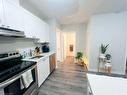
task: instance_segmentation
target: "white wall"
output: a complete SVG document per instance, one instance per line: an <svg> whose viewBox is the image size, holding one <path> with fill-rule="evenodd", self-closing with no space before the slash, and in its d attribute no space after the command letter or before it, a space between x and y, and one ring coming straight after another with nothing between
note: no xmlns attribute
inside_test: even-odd
<svg viewBox="0 0 127 95"><path fill-rule="evenodd" d="M29 4L27 0L19 0L20 5L27 10L30 11L30 12L38 17L43 20L44 19L42 15L41 16L41 12L40 14L37 9L32 6L29 6L33 4ZM13 0L15 1L17 0Z"/></svg>
<svg viewBox="0 0 127 95"><path fill-rule="evenodd" d="M85 39L86 29L86 25L84 24L79 24L77 25L63 25L62 27L62 31L65 32L75 32L76 34L76 52L80 52L78 51L84 52L85 55L85 45L86 47L85 43L86 45L85 41L86 43Z"/></svg>
<svg viewBox="0 0 127 95"><path fill-rule="evenodd" d="M45 19L45 20L49 25L49 29L50 27L49 31L50 31L49 35L50 45L51 51L56 51L57 46L56 48L57 45L56 42L56 32L58 27L60 30L61 27L59 23L58 24L57 20L53 19Z"/></svg>
<svg viewBox="0 0 127 95"><path fill-rule="evenodd" d="M124 13L117 13L97 15L93 16L90 20L88 25L87 34L87 47L86 51L89 58L89 70L96 71L97 71L97 67L98 59L97 61L99 54L99 47L101 44L101 43L105 44L109 44L109 48L107 52L107 53L111 53L112 57L112 69L113 73L124 74L125 70L125 53L126 49L127 31L127 12L122 12Z"/></svg>
<svg viewBox="0 0 127 95"><path fill-rule="evenodd" d="M17 5L21 5L20 4L19 0L9 0L12 1Z"/></svg>

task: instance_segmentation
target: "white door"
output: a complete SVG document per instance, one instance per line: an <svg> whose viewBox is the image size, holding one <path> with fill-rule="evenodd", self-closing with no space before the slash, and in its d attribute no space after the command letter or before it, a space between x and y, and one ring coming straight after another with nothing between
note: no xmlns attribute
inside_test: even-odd
<svg viewBox="0 0 127 95"><path fill-rule="evenodd" d="M15 29L15 30L24 31L23 16L23 14L20 6L17 6L13 1L7 0L3 0L4 10L5 24L6 22L6 28Z"/></svg>
<svg viewBox="0 0 127 95"><path fill-rule="evenodd" d="M57 48L57 61L60 62L61 62L61 34L60 30L57 29L56 36Z"/></svg>
<svg viewBox="0 0 127 95"><path fill-rule="evenodd" d="M56 40L57 54L56 53L57 60L58 62L62 62L64 59L64 33L62 32L63 31L57 28L56 31L57 31L56 34Z"/></svg>

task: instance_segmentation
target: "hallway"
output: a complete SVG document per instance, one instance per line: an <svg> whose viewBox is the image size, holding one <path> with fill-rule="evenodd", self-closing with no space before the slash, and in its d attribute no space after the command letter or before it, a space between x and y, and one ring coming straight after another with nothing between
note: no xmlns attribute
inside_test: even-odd
<svg viewBox="0 0 127 95"><path fill-rule="evenodd" d="M87 95L87 84L86 73L83 67L79 66L74 63L70 64L66 64L62 63L63 64L59 64L57 69L51 74L45 82L40 88L39 93L38 95Z"/></svg>

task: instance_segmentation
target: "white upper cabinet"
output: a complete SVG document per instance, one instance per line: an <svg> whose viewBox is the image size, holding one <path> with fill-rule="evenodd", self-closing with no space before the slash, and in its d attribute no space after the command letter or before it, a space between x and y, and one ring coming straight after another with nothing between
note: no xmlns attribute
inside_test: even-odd
<svg viewBox="0 0 127 95"><path fill-rule="evenodd" d="M37 31L36 24L36 20L35 19L36 17L28 11L24 9L24 13L23 11L24 15L23 13L25 27L25 36L31 38L38 38L37 36L37 32L36 29Z"/></svg>
<svg viewBox="0 0 127 95"><path fill-rule="evenodd" d="M45 37L45 42L49 42L49 24L45 23L45 33L46 37L45 35L46 39Z"/></svg>
<svg viewBox="0 0 127 95"><path fill-rule="evenodd" d="M41 19L40 24L40 28L42 28L42 31L39 32L40 36L39 34L40 42L49 42L49 28L48 30L49 26L49 25L43 21Z"/></svg>
<svg viewBox="0 0 127 95"><path fill-rule="evenodd" d="M3 2L4 1L0 0L0 27L4 27L4 21L3 8Z"/></svg>
<svg viewBox="0 0 127 95"><path fill-rule="evenodd" d="M39 42L49 42L49 35L48 28L48 24L47 24L42 20L28 11L24 9L24 17L25 29L25 33L26 37L35 38L39 38L40 39Z"/></svg>
<svg viewBox="0 0 127 95"><path fill-rule="evenodd" d="M23 15L23 14L20 6L16 5L13 1L7 0L3 0L3 9L4 19L4 23L3 23L5 26L5 28L14 29L15 30L24 31Z"/></svg>

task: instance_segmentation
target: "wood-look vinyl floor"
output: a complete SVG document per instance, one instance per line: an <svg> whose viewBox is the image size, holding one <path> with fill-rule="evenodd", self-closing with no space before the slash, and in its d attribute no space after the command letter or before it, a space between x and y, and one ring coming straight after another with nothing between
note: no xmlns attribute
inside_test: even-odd
<svg viewBox="0 0 127 95"><path fill-rule="evenodd" d="M78 66L78 65L74 63L67 64L65 63L70 61L66 61L66 62L59 64L57 69L52 73L42 85L39 90L39 94L37 95L87 95L87 84L86 73L84 69L84 67Z"/></svg>

